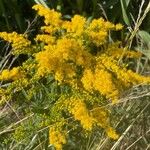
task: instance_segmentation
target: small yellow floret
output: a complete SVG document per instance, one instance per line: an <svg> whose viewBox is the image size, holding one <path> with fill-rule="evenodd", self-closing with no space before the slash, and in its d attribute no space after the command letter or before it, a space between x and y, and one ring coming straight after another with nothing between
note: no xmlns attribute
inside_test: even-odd
<svg viewBox="0 0 150 150"><path fill-rule="evenodd" d="M116 26L115 26L117 31L120 30L124 29L123 28L123 25L119 23L120 24L116 24Z"/></svg>
<svg viewBox="0 0 150 150"><path fill-rule="evenodd" d="M53 146L57 149L55 150L62 150L63 143L64 144L66 144L66 137L64 133L59 131L59 130L54 127L51 127L49 130L49 140L50 144L55 145Z"/></svg>
<svg viewBox="0 0 150 150"><path fill-rule="evenodd" d="M6 69L4 70L3 70L0 76L0 80L5 80L3 81L8 80L16 80L22 78L24 76L22 72L21 72L19 67L15 67L11 70Z"/></svg>
<svg viewBox="0 0 150 150"><path fill-rule="evenodd" d="M27 52L29 53L31 49L30 48L31 42L24 36L26 35L16 33L16 32L9 33L5 32L0 32L0 38L2 38L12 44L13 54L27 53Z"/></svg>
<svg viewBox="0 0 150 150"><path fill-rule="evenodd" d="M106 132L108 136L109 137L115 140L119 138L119 136L116 132L112 127L108 127L106 130Z"/></svg>

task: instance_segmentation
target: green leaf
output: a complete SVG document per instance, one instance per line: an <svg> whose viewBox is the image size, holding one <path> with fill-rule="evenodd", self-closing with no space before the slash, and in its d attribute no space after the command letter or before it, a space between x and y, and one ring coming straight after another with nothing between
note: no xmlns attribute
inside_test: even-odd
<svg viewBox="0 0 150 150"><path fill-rule="evenodd" d="M129 4L130 0L120 0L122 11L123 19L125 23L129 26L130 26L130 22L127 14L127 11L126 11Z"/></svg>
<svg viewBox="0 0 150 150"><path fill-rule="evenodd" d="M150 60L150 49L146 49L139 47L135 48L139 50L137 51L139 51L143 54Z"/></svg>
<svg viewBox="0 0 150 150"><path fill-rule="evenodd" d="M150 34L147 32L143 30L141 30L137 32L139 33L138 34L141 38L145 44L150 45Z"/></svg>
<svg viewBox="0 0 150 150"><path fill-rule="evenodd" d="M130 0L125 0L126 6L128 6L130 2Z"/></svg>
<svg viewBox="0 0 150 150"><path fill-rule="evenodd" d="M138 48L139 51L143 54L149 59L150 59L150 34L147 32L143 30L139 30L137 34L139 35L141 39L145 46L139 47Z"/></svg>

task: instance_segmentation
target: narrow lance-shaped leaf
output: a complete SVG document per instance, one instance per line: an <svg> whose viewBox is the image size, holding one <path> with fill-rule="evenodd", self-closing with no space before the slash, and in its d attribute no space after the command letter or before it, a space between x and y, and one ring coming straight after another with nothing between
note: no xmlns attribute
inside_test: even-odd
<svg viewBox="0 0 150 150"><path fill-rule="evenodd" d="M120 0L122 11L123 19L125 23L129 26L130 26L130 22L126 11L129 4L130 0Z"/></svg>
<svg viewBox="0 0 150 150"><path fill-rule="evenodd" d="M145 42L148 46L150 43L150 34L147 32L143 30L140 30L138 33L138 35L142 38L143 42Z"/></svg>

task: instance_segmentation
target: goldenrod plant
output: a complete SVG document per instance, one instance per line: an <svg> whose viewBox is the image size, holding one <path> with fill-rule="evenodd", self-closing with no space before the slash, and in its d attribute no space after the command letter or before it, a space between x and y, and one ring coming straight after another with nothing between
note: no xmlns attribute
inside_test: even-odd
<svg viewBox="0 0 150 150"><path fill-rule="evenodd" d="M95 130L103 130L106 136L113 140L117 140L120 136L115 129L115 126L111 122L111 110L107 105L111 103L113 105L118 103L124 91L139 84L150 84L150 77L141 75L132 70L129 63L132 59L133 63L143 55L139 52L130 50L122 46L121 42L118 41L114 42L109 38L111 32L119 32L124 27L120 24L114 24L101 18L95 19L90 21L84 17L79 15L74 15L71 20L65 20L61 13L57 12L53 9L47 8L41 5L36 5L32 7L40 16L44 18L44 26L42 26L39 34L35 37L34 41L29 41L27 34L19 34L15 32L11 33L1 32L0 37L3 40L8 42L11 46L11 54L17 57L23 55L27 55L28 57L23 63L10 69L6 67L1 73L0 76L1 83L0 94L1 99L0 104L2 106L7 103L13 102L13 107L17 109L19 116L15 113L15 117L18 123L16 123L11 127L1 132L8 138L4 138L3 143L14 142L24 143L20 146L23 150L27 145L32 149L38 145L35 141L31 146L30 142L36 139L42 140L43 143L48 144L51 149L53 147L57 150L65 149L65 146L73 141L80 144L82 140L78 141L79 137L86 138ZM23 110L18 109L20 105L24 105ZM27 118L22 120L25 115Z"/></svg>

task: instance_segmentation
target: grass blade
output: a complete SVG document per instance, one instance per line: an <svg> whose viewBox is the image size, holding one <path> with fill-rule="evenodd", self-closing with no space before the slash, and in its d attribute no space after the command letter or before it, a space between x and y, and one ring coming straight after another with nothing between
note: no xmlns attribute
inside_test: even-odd
<svg viewBox="0 0 150 150"><path fill-rule="evenodd" d="M123 19L125 23L129 26L130 26L130 22L126 11L129 4L130 0L120 0L122 11Z"/></svg>

